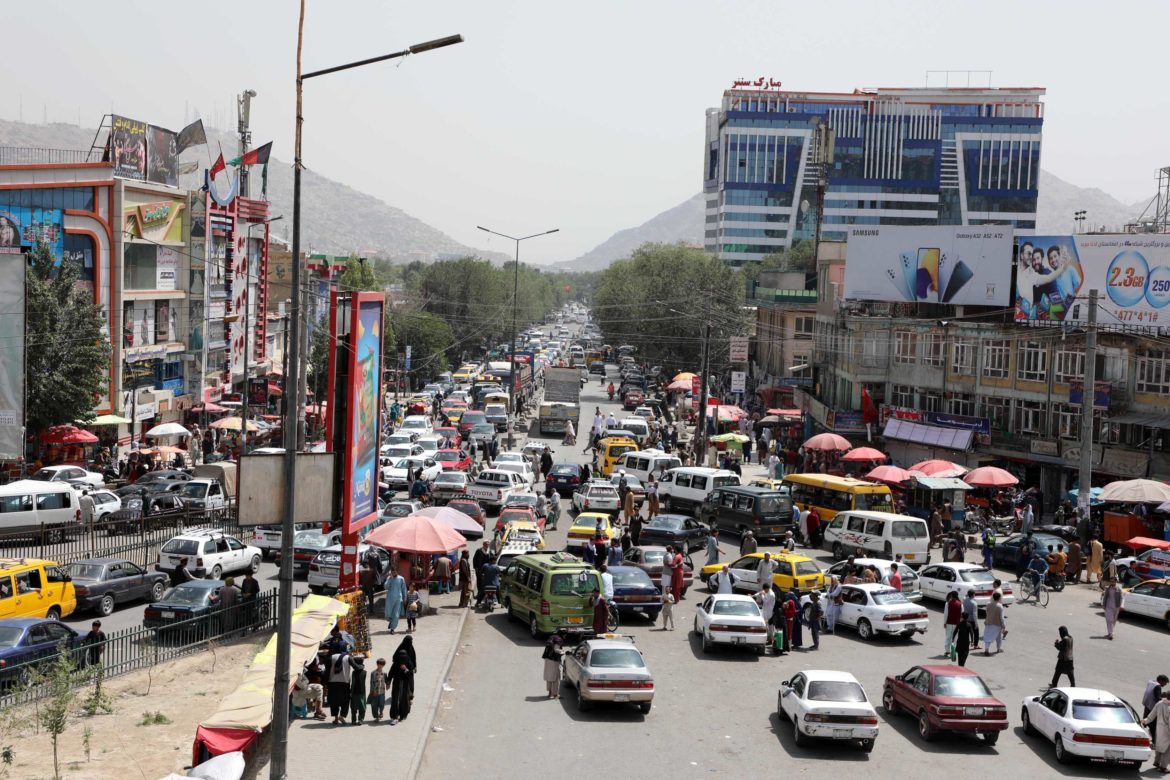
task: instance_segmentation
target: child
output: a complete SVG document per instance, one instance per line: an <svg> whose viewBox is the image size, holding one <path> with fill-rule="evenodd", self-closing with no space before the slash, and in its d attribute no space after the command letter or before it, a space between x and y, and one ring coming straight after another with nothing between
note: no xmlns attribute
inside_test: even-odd
<svg viewBox="0 0 1170 780"><path fill-rule="evenodd" d="M381 721L384 712L386 693L386 662L383 657L376 660L376 669L370 673L368 701L374 721Z"/></svg>
<svg viewBox="0 0 1170 780"><path fill-rule="evenodd" d="M406 613L408 628L408 632L413 632L416 627L416 623L421 607L421 598L416 584L412 583L411 588L406 599Z"/></svg>
<svg viewBox="0 0 1170 780"><path fill-rule="evenodd" d="M674 630L673 607L675 600L673 593L669 590L664 593L662 613L663 625L662 630L668 630L668 625L670 630Z"/></svg>

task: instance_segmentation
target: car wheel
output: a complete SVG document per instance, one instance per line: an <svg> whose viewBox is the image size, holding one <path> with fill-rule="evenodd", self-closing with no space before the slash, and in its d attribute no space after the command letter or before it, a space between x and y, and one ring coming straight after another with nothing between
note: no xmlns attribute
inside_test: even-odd
<svg viewBox="0 0 1170 780"><path fill-rule="evenodd" d="M1060 736L1056 736L1054 746L1055 756L1058 762L1063 764L1067 764L1071 762L1073 757L1066 749Z"/></svg>
<svg viewBox="0 0 1170 780"><path fill-rule="evenodd" d="M150 595L151 601L154 602L160 601L165 593L166 588L166 584L164 580L157 580L151 588Z"/></svg>
<svg viewBox="0 0 1170 780"><path fill-rule="evenodd" d="M312 593L316 595L320 595L324 592L322 587L314 585L310 585L309 589Z"/></svg>
<svg viewBox="0 0 1170 780"><path fill-rule="evenodd" d="M861 739L861 747L864 752L869 753L873 750L875 743L875 739Z"/></svg>
<svg viewBox="0 0 1170 780"><path fill-rule="evenodd" d="M258 572L261 564L261 556L256 555L252 557L250 565L250 571L254 574Z"/></svg>
<svg viewBox="0 0 1170 780"><path fill-rule="evenodd" d="M1030 721L1030 717L1026 706L1021 709L1021 725L1025 734L1032 737L1038 733Z"/></svg>
<svg viewBox="0 0 1170 780"><path fill-rule="evenodd" d="M918 730L921 737L924 741L934 741L936 734L936 729L931 725L927 712L923 711L919 713L918 722Z"/></svg>
<svg viewBox="0 0 1170 780"><path fill-rule="evenodd" d="M843 547L838 541L833 544L832 552L834 559L841 560L845 558L845 552Z"/></svg>
<svg viewBox="0 0 1170 780"><path fill-rule="evenodd" d="M223 570L221 566L217 564L211 569L210 574L210 579L218 580L221 578Z"/></svg>
<svg viewBox="0 0 1170 780"><path fill-rule="evenodd" d="M800 729L798 716L794 716L792 719L794 732L794 741L796 745L802 747L807 745L810 740L808 736L802 733Z"/></svg>
<svg viewBox="0 0 1170 780"><path fill-rule="evenodd" d="M538 640L541 638L541 633L537 621L536 616L532 614L529 621L529 630L531 638Z"/></svg>
<svg viewBox="0 0 1170 780"><path fill-rule="evenodd" d="M779 719L783 720L787 718L787 716L782 706L783 694L778 691L777 696L776 712Z"/></svg>
<svg viewBox="0 0 1170 780"><path fill-rule="evenodd" d="M983 739L985 743L990 746L994 746L997 742L1000 734L997 730L992 732L988 732L983 734Z"/></svg>
<svg viewBox="0 0 1170 780"><path fill-rule="evenodd" d="M712 652L712 644L706 632L702 632L701 635L702 646L702 650L704 653L708 653Z"/></svg>
<svg viewBox="0 0 1170 780"><path fill-rule="evenodd" d="M102 617L108 617L114 612L115 604L115 599L113 594L104 594L101 598L98 604L97 611Z"/></svg>
<svg viewBox="0 0 1170 780"><path fill-rule="evenodd" d="M883 703L883 707L889 715L894 716L898 715L901 710L891 689L886 689L883 694L882 703Z"/></svg>
<svg viewBox="0 0 1170 780"><path fill-rule="evenodd" d="M58 621L61 619L61 608L58 606L53 606L48 609L46 616L47 620Z"/></svg>
<svg viewBox="0 0 1170 780"><path fill-rule="evenodd" d="M859 620L857 627L857 631L860 638L864 640L869 641L874 638L874 631L871 624L868 620L863 618Z"/></svg>
<svg viewBox="0 0 1170 780"><path fill-rule="evenodd" d="M663 498L663 507L669 512L673 512L674 508L671 496L668 495Z"/></svg>
<svg viewBox="0 0 1170 780"><path fill-rule="evenodd" d="M591 702L587 701L582 692L580 686L577 689L577 707L580 712L588 711L591 707Z"/></svg>

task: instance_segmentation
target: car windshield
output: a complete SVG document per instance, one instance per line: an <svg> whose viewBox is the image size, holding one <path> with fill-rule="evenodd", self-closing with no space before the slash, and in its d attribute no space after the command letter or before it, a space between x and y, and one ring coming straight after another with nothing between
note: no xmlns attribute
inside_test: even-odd
<svg viewBox="0 0 1170 780"><path fill-rule="evenodd" d="M925 523L920 521L911 521L899 520L892 523L892 537L900 539L917 539L926 538L927 534L927 527Z"/></svg>
<svg viewBox="0 0 1170 780"><path fill-rule="evenodd" d="M463 513L469 516L473 517L477 516L479 512L479 508L478 504L466 501L453 502L448 502L447 506Z"/></svg>
<svg viewBox="0 0 1170 780"><path fill-rule="evenodd" d="M437 483L444 483L456 485L463 485L467 483L467 478L465 474L457 472L444 472L437 477L435 481Z"/></svg>
<svg viewBox="0 0 1170 780"><path fill-rule="evenodd" d="M971 698L990 697L992 695L981 678L973 675L943 675L935 678L934 691L936 695L941 696Z"/></svg>
<svg viewBox="0 0 1170 780"><path fill-rule="evenodd" d="M897 605L909 603L901 591L889 590L876 591L871 594L873 599L876 604L885 606L890 605Z"/></svg>
<svg viewBox="0 0 1170 780"><path fill-rule="evenodd" d="M414 463L408 458L403 457L392 465L397 469L408 469L414 467Z"/></svg>
<svg viewBox="0 0 1170 780"><path fill-rule="evenodd" d="M69 575L74 579L91 579L96 580L101 578L104 568L103 564L85 563L73 563L68 568Z"/></svg>
<svg viewBox="0 0 1170 780"><path fill-rule="evenodd" d="M328 545L328 540L324 535L316 531L296 534L294 538L294 546L316 548L322 548Z"/></svg>
<svg viewBox="0 0 1170 780"><path fill-rule="evenodd" d="M204 587L184 584L171 589L167 593L162 601L172 604L191 606L203 605L210 590Z"/></svg>
<svg viewBox="0 0 1170 780"><path fill-rule="evenodd" d="M478 424L473 426L472 432L476 434L494 434L495 430L495 426L491 424Z"/></svg>
<svg viewBox="0 0 1170 780"><path fill-rule="evenodd" d="M596 668L640 668L644 666L641 654L635 649L631 648L597 648L590 653L589 666Z"/></svg>
<svg viewBox="0 0 1170 780"><path fill-rule="evenodd" d="M29 479L40 481L51 481L55 475L55 472L51 470L42 468L32 475Z"/></svg>
<svg viewBox="0 0 1170 780"><path fill-rule="evenodd" d="M713 478L713 487L716 488L727 486L736 486L740 484L739 477L733 475L731 476L717 476Z"/></svg>
<svg viewBox="0 0 1170 780"><path fill-rule="evenodd" d="M404 517L410 514L414 511L414 507L410 504L392 503L386 507L384 514L396 517Z"/></svg>
<svg viewBox="0 0 1170 780"><path fill-rule="evenodd" d="M757 605L751 601L729 600L716 600L713 606L713 612L715 615L736 616L742 616L746 617L757 616L761 614Z"/></svg>
<svg viewBox="0 0 1170 780"><path fill-rule="evenodd" d="M599 589L598 576L590 571L583 571L578 574L561 573L553 575L550 584L550 594L556 596L590 596L594 589Z"/></svg>
<svg viewBox="0 0 1170 780"><path fill-rule="evenodd" d="M964 570L959 572L962 579L966 582L978 583L987 582L992 582L994 578L993 574L988 569L974 569Z"/></svg>
<svg viewBox="0 0 1170 780"><path fill-rule="evenodd" d="M1072 716L1074 719L1093 722L1125 724L1134 723L1133 715L1122 702L1110 702L1079 700L1074 700Z"/></svg>
<svg viewBox="0 0 1170 780"><path fill-rule="evenodd" d="M632 488L642 488L642 482L636 477L627 475L625 477L627 487ZM611 479L612 484L616 486L620 483L622 476L620 475L614 475Z"/></svg>
<svg viewBox="0 0 1170 780"><path fill-rule="evenodd" d="M615 583L621 585L642 585L654 587L653 583L649 577L643 570L635 568L616 568L610 571Z"/></svg>
<svg viewBox="0 0 1170 780"><path fill-rule="evenodd" d="M513 506L534 507L538 504L538 496L531 494L515 494L506 498L505 506L509 507Z"/></svg>
<svg viewBox="0 0 1170 780"><path fill-rule="evenodd" d="M162 546L161 552L170 554L185 555L189 556L198 554L201 547L201 542L193 539L172 539Z"/></svg>
<svg viewBox="0 0 1170 780"><path fill-rule="evenodd" d="M820 570L817 564L813 561L809 560L797 561L795 563L796 575L814 575L820 573Z"/></svg>
<svg viewBox="0 0 1170 780"><path fill-rule="evenodd" d="M436 454L436 460L447 462L456 462L460 460L462 456L461 453L441 451Z"/></svg>
<svg viewBox="0 0 1170 780"><path fill-rule="evenodd" d="M658 565L662 563L665 556L665 550L648 550L643 552L643 561L648 564L653 565Z"/></svg>
<svg viewBox="0 0 1170 780"><path fill-rule="evenodd" d="M184 484L180 490L180 495L187 498L203 499L207 493L209 485L201 483L191 483L189 482Z"/></svg>
<svg viewBox="0 0 1170 780"><path fill-rule="evenodd" d="M867 701L863 688L857 682L841 681L811 681L808 685L807 699L813 701L862 703Z"/></svg>
<svg viewBox="0 0 1170 780"><path fill-rule="evenodd" d="M759 510L761 514L776 514L784 512L791 512L791 508L788 499L780 496L764 496L759 499Z"/></svg>
<svg viewBox="0 0 1170 780"><path fill-rule="evenodd" d="M649 523L647 527L660 528L671 530L676 530L682 527L683 521L681 518L673 517L659 516Z"/></svg>
<svg viewBox="0 0 1170 780"><path fill-rule="evenodd" d="M579 467L574 465L555 465L552 470L552 474L565 475L575 475L579 473Z"/></svg>

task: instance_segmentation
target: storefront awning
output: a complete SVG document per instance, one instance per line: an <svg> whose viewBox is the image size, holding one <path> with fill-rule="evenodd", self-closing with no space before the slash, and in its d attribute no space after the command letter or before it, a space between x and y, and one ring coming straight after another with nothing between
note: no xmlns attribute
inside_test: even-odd
<svg viewBox="0 0 1170 780"><path fill-rule="evenodd" d="M1166 430L1170 430L1170 416L1163 414L1132 412L1109 417L1108 422L1112 423L1140 425L1146 427Z"/></svg>
<svg viewBox="0 0 1170 780"><path fill-rule="evenodd" d="M919 477L914 477L919 486L932 491L941 490L971 490L972 486L968 484L959 478Z"/></svg>
<svg viewBox="0 0 1170 780"><path fill-rule="evenodd" d="M974 433L973 431L947 428L894 418L887 421L883 434L884 438L920 444L927 446L963 451L969 451Z"/></svg>

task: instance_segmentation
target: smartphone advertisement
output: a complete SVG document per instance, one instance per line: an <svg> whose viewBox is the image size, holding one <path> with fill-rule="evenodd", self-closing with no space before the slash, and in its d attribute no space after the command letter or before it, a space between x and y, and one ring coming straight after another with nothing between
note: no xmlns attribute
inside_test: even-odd
<svg viewBox="0 0 1170 780"><path fill-rule="evenodd" d="M849 229L845 275L845 295L847 299L991 306L1007 306L1011 304L1012 228L1004 226L854 226Z"/></svg>

